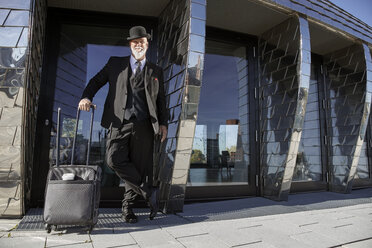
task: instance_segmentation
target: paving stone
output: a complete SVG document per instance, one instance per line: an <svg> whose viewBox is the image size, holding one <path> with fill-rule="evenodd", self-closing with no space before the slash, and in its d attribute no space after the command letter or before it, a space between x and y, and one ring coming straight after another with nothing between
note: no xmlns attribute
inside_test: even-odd
<svg viewBox="0 0 372 248"><path fill-rule="evenodd" d="M300 226L290 222L284 216L282 219L272 220L268 222L262 222L263 226L269 229L273 230L273 232L280 233L284 235L292 235L304 233L309 231L311 230L305 227L307 226Z"/></svg>
<svg viewBox="0 0 372 248"><path fill-rule="evenodd" d="M322 235L318 233L310 232L304 232L306 233L295 234L290 236L291 238L296 240L302 243L304 243L314 247L320 248L324 247L324 248L338 245L341 243L337 240L335 240L327 236Z"/></svg>
<svg viewBox="0 0 372 248"><path fill-rule="evenodd" d="M361 216L356 217L351 220L352 222L357 228L362 229L366 231L371 233L372 235L372 216L371 214L369 219L367 214L364 218Z"/></svg>
<svg viewBox="0 0 372 248"><path fill-rule="evenodd" d="M70 233L56 232L52 232L51 234L47 235L46 247L64 246L83 247L93 247L92 244L92 240L91 240L89 235L85 233L74 232Z"/></svg>
<svg viewBox="0 0 372 248"><path fill-rule="evenodd" d="M115 234L113 229L100 229L96 230L93 230L90 236L91 239L93 243L94 248L115 247L134 245L137 245L137 243L132 237L129 233Z"/></svg>
<svg viewBox="0 0 372 248"><path fill-rule="evenodd" d="M366 216L367 215L371 213L371 220L372 218L372 204L363 204L365 205L358 207L360 208L350 208L350 211L354 216L361 217L365 218Z"/></svg>
<svg viewBox="0 0 372 248"><path fill-rule="evenodd" d="M238 247L241 248L277 248L277 246L275 246L266 242L262 242L262 241L260 242L252 243L240 246Z"/></svg>
<svg viewBox="0 0 372 248"><path fill-rule="evenodd" d="M342 248L371 248L372 246L372 236L371 239L366 240L357 242L355 243L344 245L343 244Z"/></svg>
<svg viewBox="0 0 372 248"><path fill-rule="evenodd" d="M328 212L310 213L306 215L306 214L302 216L299 216L295 214L289 216L287 220L303 228L308 227L322 223L324 223L330 226L334 225L335 226L341 225L348 221L347 219L354 216L352 216L348 214L341 213L343 214L338 213L335 211L331 212Z"/></svg>
<svg viewBox="0 0 372 248"><path fill-rule="evenodd" d="M220 226L216 227L218 226L211 225L211 226L208 230L210 234L212 237L214 236L216 240L220 240L222 242L226 244L230 247L238 246L240 247L241 245L255 243L263 241L260 237L248 235L244 235L244 234L245 233L241 232L241 229L231 228L224 228Z"/></svg>
<svg viewBox="0 0 372 248"><path fill-rule="evenodd" d="M6 233L6 236L10 236L15 238L30 237L46 237L47 235L46 231L35 231L31 232L27 231L21 231L13 230L15 231L10 231Z"/></svg>
<svg viewBox="0 0 372 248"><path fill-rule="evenodd" d="M138 245L128 245L130 246L124 245L126 246L122 246L108 247L105 248L119 248L121 247L126 248L142 248Z"/></svg>
<svg viewBox="0 0 372 248"><path fill-rule="evenodd" d="M199 224L188 224L186 225L176 226L164 228L162 228L175 238L177 239L178 238L192 236L202 235L208 233L208 232L203 224L202 226Z"/></svg>
<svg viewBox="0 0 372 248"><path fill-rule="evenodd" d="M243 234L243 235L255 237L259 238L262 242L270 244L279 247L293 248L297 248L299 247L303 248L312 247L302 242L293 239L283 231L283 232L276 231L268 225L267 226L261 225L263 226L258 226L255 228L240 229L240 230Z"/></svg>
<svg viewBox="0 0 372 248"><path fill-rule="evenodd" d="M319 235L326 234L329 238L340 241L341 244L346 243L347 243L371 237L372 236L370 231L359 228L358 226L351 223L347 225L335 226L331 227L331 226L324 224L315 225L310 227L312 231L319 234Z"/></svg>
<svg viewBox="0 0 372 248"><path fill-rule="evenodd" d="M32 236L24 237L10 237L5 236L5 237L0 238L0 247L5 247L10 248L14 247L16 248L25 247L27 244L27 248L40 248L44 247L46 237L41 237L35 236L37 237Z"/></svg>
<svg viewBox="0 0 372 248"><path fill-rule="evenodd" d="M17 227L17 226L21 220L22 219L0 219L0 233L3 232L7 232L12 229Z"/></svg>
<svg viewBox="0 0 372 248"><path fill-rule="evenodd" d="M206 234L204 235L192 236L176 239L184 245L180 247L195 248L203 248L207 247L220 248L224 248L231 247L227 244L222 242L214 236L212 235Z"/></svg>
<svg viewBox="0 0 372 248"><path fill-rule="evenodd" d="M153 230L137 231L129 233L131 234L131 235L141 248L142 247L164 247L174 248L178 247L183 248L182 244L181 244L173 237L167 232L160 229L155 229Z"/></svg>

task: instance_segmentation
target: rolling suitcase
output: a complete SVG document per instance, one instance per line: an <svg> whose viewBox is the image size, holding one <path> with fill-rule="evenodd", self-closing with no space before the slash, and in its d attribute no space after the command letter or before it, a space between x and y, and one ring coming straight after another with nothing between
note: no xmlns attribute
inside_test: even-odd
<svg viewBox="0 0 372 248"><path fill-rule="evenodd" d="M50 168L48 174L45 192L44 211L43 216L46 230L49 233L53 227L56 231L58 225L66 225L89 226L88 232L91 232L98 219L99 204L100 200L101 168L98 166L89 166L89 158L93 125L94 111L94 106L92 110L90 125L90 136L88 141L86 165L74 165L74 155L80 110L78 109L77 113L74 138L73 143L71 159L71 165L59 165L60 121L61 109L58 108L56 144L57 149L56 165Z"/></svg>

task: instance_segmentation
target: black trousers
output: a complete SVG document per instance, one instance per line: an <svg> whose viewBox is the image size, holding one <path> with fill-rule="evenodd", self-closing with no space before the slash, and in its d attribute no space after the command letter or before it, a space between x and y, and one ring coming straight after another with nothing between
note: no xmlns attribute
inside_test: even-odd
<svg viewBox="0 0 372 248"><path fill-rule="evenodd" d="M153 169L153 151L154 133L152 125L149 119L138 121L136 119L130 120L124 122L121 128L111 128L109 131L106 150L106 157L108 166L125 182L125 192L123 202L123 207L131 207L138 195L142 196L144 199L148 199L151 194L151 189ZM147 182L146 178L150 179Z"/></svg>

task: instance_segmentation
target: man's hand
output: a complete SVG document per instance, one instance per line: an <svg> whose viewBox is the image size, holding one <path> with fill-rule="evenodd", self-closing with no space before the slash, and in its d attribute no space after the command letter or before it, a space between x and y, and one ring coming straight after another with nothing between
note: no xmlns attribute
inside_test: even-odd
<svg viewBox="0 0 372 248"><path fill-rule="evenodd" d="M89 99L85 98L81 100L80 99L79 105L80 106L78 106L80 110L89 111L90 111L90 107L92 106L92 102Z"/></svg>
<svg viewBox="0 0 372 248"><path fill-rule="evenodd" d="M167 127L163 125L160 125L159 129L159 133L161 136L161 142L162 142L166 139L167 135Z"/></svg>

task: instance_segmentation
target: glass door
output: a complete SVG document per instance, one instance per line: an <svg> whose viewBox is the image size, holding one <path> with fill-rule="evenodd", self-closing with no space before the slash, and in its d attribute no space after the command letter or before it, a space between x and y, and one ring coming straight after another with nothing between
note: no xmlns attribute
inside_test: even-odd
<svg viewBox="0 0 372 248"><path fill-rule="evenodd" d="M75 125L76 121L76 112L78 103L85 87L91 78L104 67L111 56L126 56L130 54L130 49L124 41L124 37L127 37L128 30L120 28L99 27L70 24L62 24L60 34L60 46L57 63L56 77L53 104L53 114L49 158L49 164L54 164L56 159L55 144L55 128L57 117L57 110L60 106L62 110L61 127L61 148L60 164L69 164L71 160L71 151ZM98 107L95 113L93 128L91 145L90 164L101 166L103 172L102 179L102 187L122 187L120 180L111 169L106 166L105 154L106 134L106 129L100 125L104 104L108 90L108 83L97 92L92 102ZM87 147L89 135L90 118L90 114L82 110L78 127L78 131L76 149L75 164L86 164Z"/></svg>
<svg viewBox="0 0 372 248"><path fill-rule="evenodd" d="M254 68L254 62L249 61L250 51L254 51L251 42L238 42L230 40L214 38L208 30L205 46L204 69L197 120L190 164L190 168L187 187L187 198L209 197L226 197L255 194L255 184L251 179L251 145L250 141L252 125L250 114L250 101L255 101L250 96L252 92L250 88L255 88L252 84L253 75L249 75L249 67Z"/></svg>
<svg viewBox="0 0 372 248"><path fill-rule="evenodd" d="M34 205L42 204L45 184L46 174L50 166L54 165L56 160L56 135L57 109L61 108L62 112L61 121L60 164L70 164L71 158L72 143L76 121L77 107L84 89L92 77L102 69L111 56L130 56L130 48L126 39L129 35L129 28L134 25L144 25L150 32L154 28L139 20L135 21L131 16L131 21L127 21L125 16L101 14L102 16L92 13L70 11L66 13L62 10L53 10L47 15L53 17L48 21L49 30L44 68L38 120L38 150L35 154L36 166L33 179L33 193L32 197ZM104 104L108 90L108 83L98 91L93 100L97 107L95 113L89 164L101 166L103 172L101 188L101 201L108 206L112 203L116 205L121 202L124 192L123 183L112 170L107 167L105 157L107 130L100 126ZM82 111L80 116L74 162L76 164L86 164L87 145L89 135L90 113ZM155 47L150 41L148 56L149 61L154 61Z"/></svg>

